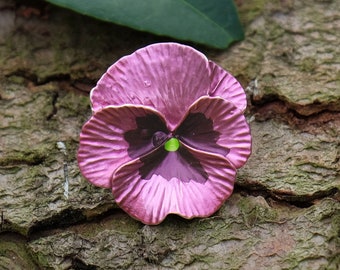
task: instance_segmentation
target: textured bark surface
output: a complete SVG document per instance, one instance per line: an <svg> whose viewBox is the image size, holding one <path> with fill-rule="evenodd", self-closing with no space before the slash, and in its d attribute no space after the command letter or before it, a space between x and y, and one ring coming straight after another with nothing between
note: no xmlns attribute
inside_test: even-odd
<svg viewBox="0 0 340 270"><path fill-rule="evenodd" d="M246 166L239 170L235 192L220 210L211 218L187 220L171 215L159 226L146 226L132 219L116 206L110 192L90 185L80 174L75 157L81 127L91 114L88 93L108 67L119 58L147 44L169 40L96 21L40 2L0 0L0 269L338 269L340 262L340 197L339 193L340 181L340 65L340 11L337 1L277 1L238 1L240 15L246 30L246 39L226 51L216 51L203 48L199 49L238 78L247 91L249 102L247 113L253 135L253 153Z"/></svg>

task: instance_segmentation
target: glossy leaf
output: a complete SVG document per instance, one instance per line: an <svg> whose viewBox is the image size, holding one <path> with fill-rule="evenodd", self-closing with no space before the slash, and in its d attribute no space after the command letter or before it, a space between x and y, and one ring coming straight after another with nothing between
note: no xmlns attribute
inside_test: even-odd
<svg viewBox="0 0 340 270"><path fill-rule="evenodd" d="M243 39L243 32L233 0L141 0L100 0L96 1L90 0L47 0L47 1L66 8L106 21L130 27L134 29L171 37L182 40L187 40L217 48L227 48L234 41Z"/></svg>

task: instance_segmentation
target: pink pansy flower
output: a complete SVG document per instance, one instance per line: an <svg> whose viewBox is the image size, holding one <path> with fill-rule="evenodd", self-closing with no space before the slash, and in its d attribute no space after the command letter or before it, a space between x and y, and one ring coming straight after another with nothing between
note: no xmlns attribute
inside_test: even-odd
<svg viewBox="0 0 340 270"><path fill-rule="evenodd" d="M132 54L122 58L110 67L91 92L92 116L82 129L78 154L78 161L81 172L90 182L97 186L111 189L117 204L131 216L147 224L158 224L169 214L176 214L186 218L211 216L232 193L237 169L244 165L251 152L251 137L249 127L243 114L246 107L246 97L243 89L234 77L191 47L173 43L159 43L138 50Z"/></svg>

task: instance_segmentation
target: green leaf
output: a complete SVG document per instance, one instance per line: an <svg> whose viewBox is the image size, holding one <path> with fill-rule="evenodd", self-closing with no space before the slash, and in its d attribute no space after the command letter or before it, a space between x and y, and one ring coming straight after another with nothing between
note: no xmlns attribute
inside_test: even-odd
<svg viewBox="0 0 340 270"><path fill-rule="evenodd" d="M47 0L47 1L66 8L106 21L130 27L137 30L149 32L159 35L167 36L182 40L191 41L222 49L228 47L232 42L243 39L244 35L233 0Z"/></svg>

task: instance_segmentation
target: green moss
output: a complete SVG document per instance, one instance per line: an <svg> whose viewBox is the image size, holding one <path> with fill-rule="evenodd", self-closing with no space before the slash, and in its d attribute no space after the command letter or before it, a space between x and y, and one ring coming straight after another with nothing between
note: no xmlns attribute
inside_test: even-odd
<svg viewBox="0 0 340 270"><path fill-rule="evenodd" d="M240 16L240 19L243 25L247 25L248 24L262 13L266 4L267 0L255 0L253 1L242 1L242 4L238 7L238 11Z"/></svg>
<svg viewBox="0 0 340 270"><path fill-rule="evenodd" d="M244 223L249 227L256 226L254 225L270 222L277 222L278 217L278 213L272 208L269 207L266 202L262 197L250 197L252 198L246 197L248 198L243 198L241 199L239 204L240 210L243 215Z"/></svg>
<svg viewBox="0 0 340 270"><path fill-rule="evenodd" d="M291 232L291 234L296 242L296 247L282 260L290 265L290 269L294 268L299 269L309 269L312 264L319 265L318 269L336 269L336 259L339 263L337 247L339 246L338 234L340 227L340 214L338 201L328 198L316 203L316 204L305 210L303 216L300 214L295 220L295 230ZM300 225L301 221L303 224L307 219L309 223L308 229L305 228L305 225Z"/></svg>
<svg viewBox="0 0 340 270"><path fill-rule="evenodd" d="M77 117L82 118L84 117L80 117L79 112L83 112L82 116L88 117L87 116L86 112L91 113L89 98L90 97L77 94L70 92L64 92L62 93L61 93L57 101L56 106L59 114L63 114L61 115L66 118L71 117Z"/></svg>
<svg viewBox="0 0 340 270"><path fill-rule="evenodd" d="M316 68L317 66L316 59L309 57L305 58L304 58L298 66L301 71L306 72L313 72Z"/></svg>
<svg viewBox="0 0 340 270"><path fill-rule="evenodd" d="M280 87L282 86L278 85L277 81L275 77L272 73L267 73L266 75L265 73L261 79L261 92L262 96L261 97L261 101L264 101L278 98L278 99L282 100L286 100L287 98L284 93L283 95L282 95Z"/></svg>
<svg viewBox="0 0 340 270"><path fill-rule="evenodd" d="M12 237L7 235L7 239L3 237L0 237L0 269L29 269L34 270L39 269L35 263L34 263L33 259L27 250L24 240L12 239L10 238L17 238L14 236ZM4 265L1 264L4 263Z"/></svg>
<svg viewBox="0 0 340 270"><path fill-rule="evenodd" d="M3 153L2 157L0 157L0 166L4 166L4 167L8 166L23 165L30 165L32 166L41 164L48 161L51 157L51 155L56 154L57 151L56 146L49 144L39 144L33 146L29 143L26 145L21 144L22 148L21 151L15 150L10 151L12 152Z"/></svg>
<svg viewBox="0 0 340 270"><path fill-rule="evenodd" d="M25 79L23 77L17 76L9 76L8 78L8 82L11 83L18 85L24 85Z"/></svg>
<svg viewBox="0 0 340 270"><path fill-rule="evenodd" d="M15 151L9 153L3 157L0 158L0 166L11 166L21 164L32 165L36 165L42 163L45 159L48 152L46 151L42 151L39 149L37 150L25 150L21 152Z"/></svg>
<svg viewBox="0 0 340 270"><path fill-rule="evenodd" d="M34 250L30 250L30 255L31 253L32 258L36 264L40 266L40 269L57 269L52 267L51 266L48 259L49 259L44 252L35 252Z"/></svg>

